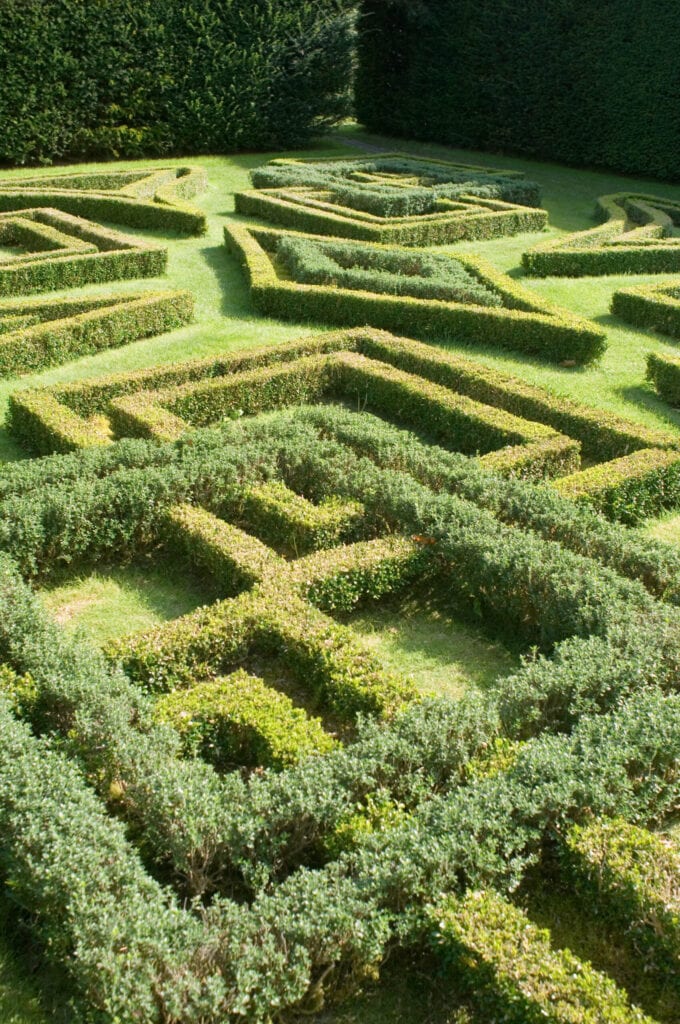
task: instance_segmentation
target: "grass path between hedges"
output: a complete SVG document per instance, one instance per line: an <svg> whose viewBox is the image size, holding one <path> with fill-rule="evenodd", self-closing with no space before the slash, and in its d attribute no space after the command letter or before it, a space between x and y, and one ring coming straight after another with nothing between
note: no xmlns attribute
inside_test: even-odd
<svg viewBox="0 0 680 1024"><path fill-rule="evenodd" d="M171 334L81 359L38 375L0 383L0 422L8 399L12 389L77 379L287 340L323 327L271 321L253 314L241 271L222 246L222 226L233 209L233 192L248 187L248 170L267 159L267 154L196 158L208 170L210 190L196 201L209 213L209 232L202 238L170 238L168 276L147 285L188 288L196 294L196 323ZM497 351L448 346L564 395L654 425L680 424L680 413L669 410L643 381L646 352L675 353L679 346L655 333L630 329L608 313L612 292L621 285L668 278L662 275L524 281L535 292L597 322L606 330L609 348L599 366L584 370L559 368ZM422 684L456 693L471 680L483 687L498 673L512 669L513 657L481 634L431 611L403 606L378 609L353 617L353 625L392 667L416 675ZM593 171L581 171L522 159L386 140L348 124L306 153L357 155L359 144L521 170L541 183L552 236L593 226L593 204L598 195L630 189L680 199L680 187ZM178 615L201 601L200 587L176 586L161 574L136 568L118 572L101 572L53 590L43 598L68 622L82 624L98 639ZM0 1021L4 1024L54 1024L69 1020L57 979L42 976L28 954L17 955L5 899L0 903L0 948ZM407 979L399 969L388 983L321 1019L329 1024L385 1024L407 1020L412 1024L448 1024L473 1018L457 1014L447 992L432 992L431 979ZM462 244L453 248L479 252L497 266L520 278L520 253L547 234ZM670 516L649 525L650 532L664 539L680 542L680 516ZM0 462L24 456L0 426ZM133 281L82 289L88 293L116 291L121 294L139 289L141 283ZM13 178L55 173L51 168L10 171ZM121 161L120 168L169 164L165 161ZM158 232L138 232L146 237L165 238ZM73 170L85 170L97 165L79 165Z"/></svg>

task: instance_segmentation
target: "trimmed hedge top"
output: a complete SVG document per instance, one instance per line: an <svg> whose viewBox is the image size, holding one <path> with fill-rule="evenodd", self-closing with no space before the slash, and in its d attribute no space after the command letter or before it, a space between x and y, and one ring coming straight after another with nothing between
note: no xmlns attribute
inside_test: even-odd
<svg viewBox="0 0 680 1024"><path fill-rule="evenodd" d="M288 227L362 240L413 245L430 245L472 238L484 238L542 229L547 222L547 212L536 208L541 198L537 184L523 180L520 172L500 172L493 169L419 158L397 153L351 160L277 159L250 172L256 190L235 194L236 211L262 218Z"/></svg>
<svg viewBox="0 0 680 1024"><path fill-rule="evenodd" d="M205 214L188 201L207 188L207 176L201 167L150 168L128 171L87 172L24 178L10 177L0 179L0 211L11 211L26 207L47 206L72 214L133 227L162 229L202 235L206 229Z"/></svg>
<svg viewBox="0 0 680 1024"><path fill-rule="evenodd" d="M606 222L598 227L574 233L541 243L523 254L522 263L528 274L538 276L580 276L631 273L660 273L680 270L680 240L677 229L680 224L680 202L653 196L631 193L618 193L600 197L597 204L597 215Z"/></svg>

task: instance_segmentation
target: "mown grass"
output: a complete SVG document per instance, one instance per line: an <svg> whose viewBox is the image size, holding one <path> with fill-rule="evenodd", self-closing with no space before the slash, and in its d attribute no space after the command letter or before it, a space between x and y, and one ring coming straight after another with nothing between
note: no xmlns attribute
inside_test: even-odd
<svg viewBox="0 0 680 1024"><path fill-rule="evenodd" d="M512 654L501 644L491 639L481 630L462 622L435 602L427 602L419 598L409 598L385 603L357 612L346 621L361 638L363 643L377 655L385 667L412 679L422 693L434 692L457 698L469 687L485 689L499 676L510 673L518 665L518 657Z"/></svg>
<svg viewBox="0 0 680 1024"><path fill-rule="evenodd" d="M78 629L86 633L93 642L100 644L112 638L147 629L190 612L199 606L214 600L213 589L196 578L176 573L170 564L152 562L131 566L100 569L90 574L39 591L43 603L59 623L70 629Z"/></svg>

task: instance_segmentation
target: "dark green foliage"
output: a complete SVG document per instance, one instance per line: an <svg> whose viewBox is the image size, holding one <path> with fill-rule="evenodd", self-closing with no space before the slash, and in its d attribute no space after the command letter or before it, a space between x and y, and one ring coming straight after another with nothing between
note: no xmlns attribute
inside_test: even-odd
<svg viewBox="0 0 680 1024"><path fill-rule="evenodd" d="M502 306L501 297L477 279L460 263L449 256L423 252L405 253L398 250L371 248L359 244L319 241L291 236L280 240L276 250L276 257L296 282L327 285L384 294L403 295L487 306Z"/></svg>
<svg viewBox="0 0 680 1024"><path fill-rule="evenodd" d="M46 162L63 157L117 157L274 148L294 146L348 113L354 6L344 0L225 0L84 0L59 0L56 11L52 0L7 0L0 7L0 63L3 68L3 89L0 104L0 160L16 163Z"/></svg>
<svg viewBox="0 0 680 1024"><path fill-rule="evenodd" d="M647 357L647 365L646 376L660 396L675 407L680 406L680 359L669 355L649 353Z"/></svg>
<svg viewBox="0 0 680 1024"><path fill-rule="evenodd" d="M608 0L596 7L571 0L535 0L519 5L508 0L462 0L456 4L432 0L363 0L360 22L357 116L372 130L393 136L429 140L470 149L519 151L535 157L575 164L597 164L630 173L673 179L680 175L680 153L675 125L675 108L680 82L675 46L680 20L676 6L647 0L634 5Z"/></svg>

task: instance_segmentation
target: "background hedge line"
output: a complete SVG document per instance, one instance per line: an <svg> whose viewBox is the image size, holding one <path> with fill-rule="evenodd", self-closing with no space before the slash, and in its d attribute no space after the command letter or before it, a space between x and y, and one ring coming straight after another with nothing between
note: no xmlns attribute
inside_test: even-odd
<svg viewBox="0 0 680 1024"><path fill-rule="evenodd" d="M356 97L358 116L370 129L394 136L428 140L468 148L515 151L570 164L604 165L623 172L673 179L680 175L680 143L675 116L680 90L680 75L675 44L680 26L680 12L675 4L643 0L636 4L613 0L594 5L574 0L527 0L521 6L511 0L363 0L359 36L360 61Z"/></svg>
<svg viewBox="0 0 680 1024"><path fill-rule="evenodd" d="M0 64L3 68L3 87L0 99L0 161L22 164L78 157L157 156L174 152L221 152L238 149L289 148L348 113L354 4L348 0L5 0L0 7Z"/></svg>

